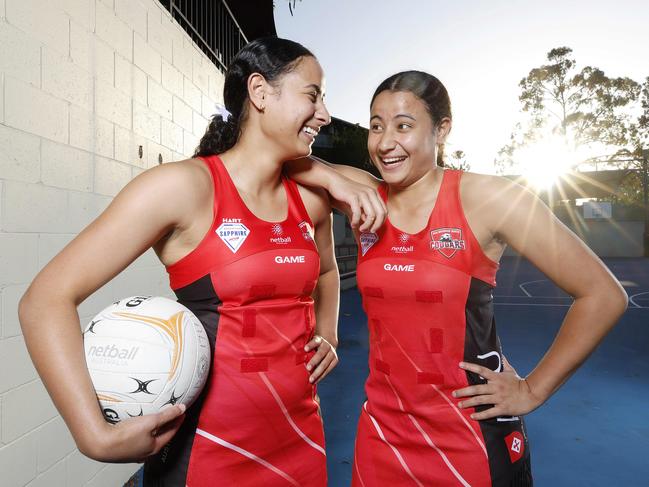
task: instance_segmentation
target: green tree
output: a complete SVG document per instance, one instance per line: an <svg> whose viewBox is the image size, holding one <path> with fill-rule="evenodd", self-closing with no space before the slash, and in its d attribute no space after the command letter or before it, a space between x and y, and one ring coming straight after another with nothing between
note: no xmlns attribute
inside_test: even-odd
<svg viewBox="0 0 649 487"><path fill-rule="evenodd" d="M457 150L450 153L449 156L444 158L444 166L452 169L456 169L464 171L470 171L471 166L470 165L466 158L466 154L461 150Z"/></svg>
<svg viewBox="0 0 649 487"><path fill-rule="evenodd" d="M630 109L638 103L641 92L641 85L628 77L610 78L599 68L588 66L578 69L569 47L551 49L547 56L548 63L533 69L520 82L521 93L519 97L526 119L515 126L509 143L501 149L496 160L496 166L500 173L516 170L516 155L520 149L549 136L561 138L567 147L574 151L585 148L592 154L580 162L585 164L614 163L621 151L635 153L637 140L642 128L646 131L649 108L645 107L645 119L634 120ZM644 83L644 98L646 106L649 86Z"/></svg>
<svg viewBox="0 0 649 487"><path fill-rule="evenodd" d="M294 11L296 6L296 2L300 2L303 0L286 0L291 16L295 15L294 14ZM275 8L277 6L275 0L273 3L273 8Z"/></svg>

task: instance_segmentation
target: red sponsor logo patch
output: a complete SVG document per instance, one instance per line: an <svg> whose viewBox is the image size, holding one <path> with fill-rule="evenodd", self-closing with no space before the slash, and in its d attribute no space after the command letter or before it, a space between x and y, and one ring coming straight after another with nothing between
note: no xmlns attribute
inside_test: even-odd
<svg viewBox="0 0 649 487"><path fill-rule="evenodd" d="M307 241L309 241L315 245L315 242L313 237L314 233L313 229L309 223L305 221L301 221L298 225L302 233L303 238Z"/></svg>
<svg viewBox="0 0 649 487"><path fill-rule="evenodd" d="M431 249L439 251L446 258L452 258L458 250L465 250L466 246L465 242L462 238L462 233L461 229L455 228L438 228L430 232L431 240Z"/></svg>
<svg viewBox="0 0 649 487"><path fill-rule="evenodd" d="M522 433L515 431L505 437L505 443L506 443L511 462L513 463L521 459L524 453L524 439Z"/></svg>

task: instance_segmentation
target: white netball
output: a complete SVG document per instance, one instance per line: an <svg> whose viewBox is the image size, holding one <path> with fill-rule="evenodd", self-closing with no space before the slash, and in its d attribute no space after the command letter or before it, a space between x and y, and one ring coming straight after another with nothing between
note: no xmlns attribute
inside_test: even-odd
<svg viewBox="0 0 649 487"><path fill-rule="evenodd" d="M211 359L209 342L202 324L194 314L181 304L167 298L134 296L119 301L107 307L93 318L83 332L86 361L102 410L107 421L115 423L127 418L155 413L167 404L184 404L188 406L197 398L205 384L209 371Z"/></svg>

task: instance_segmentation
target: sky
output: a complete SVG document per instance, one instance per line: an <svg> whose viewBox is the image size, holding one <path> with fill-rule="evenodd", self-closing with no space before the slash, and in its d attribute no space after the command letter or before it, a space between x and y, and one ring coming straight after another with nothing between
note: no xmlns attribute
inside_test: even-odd
<svg viewBox="0 0 649 487"><path fill-rule="evenodd" d="M416 69L431 73L443 82L450 94L453 112L453 128L445 151L463 150L474 172L495 173L493 162L499 149L508 142L514 123L521 119L518 82L532 69L545 63L547 52L556 47L567 46L572 48L579 68L588 65L599 67L609 76L627 76L640 82L649 76L649 0L542 0L458 0L454 1L422 0L298 0L291 16L286 0L275 0L275 22L278 35L300 42L314 52L324 69L326 78L326 105L333 116L368 127L370 96L381 81L397 71Z"/></svg>

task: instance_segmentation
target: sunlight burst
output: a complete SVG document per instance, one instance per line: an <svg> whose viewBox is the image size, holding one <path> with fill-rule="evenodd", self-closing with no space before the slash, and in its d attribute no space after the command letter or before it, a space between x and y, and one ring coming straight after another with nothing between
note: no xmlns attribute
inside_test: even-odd
<svg viewBox="0 0 649 487"><path fill-rule="evenodd" d="M561 176L576 166L578 162L578 158L575 152L570 149L563 141L558 138L544 139L521 149L517 157L521 168L521 173L531 185L540 190L548 190Z"/></svg>

